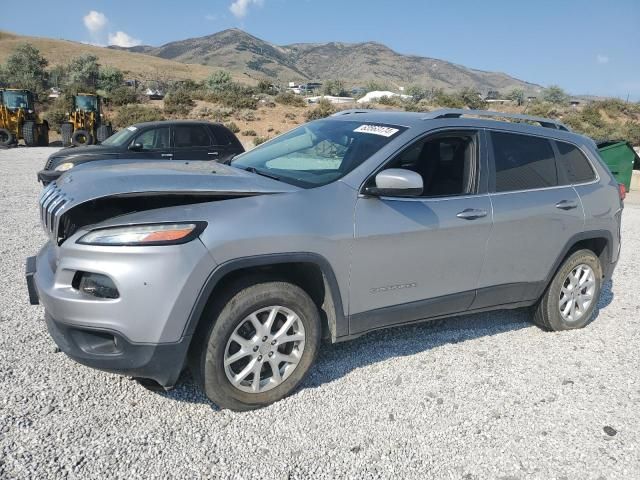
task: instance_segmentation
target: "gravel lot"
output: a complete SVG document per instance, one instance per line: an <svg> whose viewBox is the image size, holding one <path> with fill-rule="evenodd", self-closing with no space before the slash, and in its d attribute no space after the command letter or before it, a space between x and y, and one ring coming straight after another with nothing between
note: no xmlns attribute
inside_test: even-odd
<svg viewBox="0 0 640 480"><path fill-rule="evenodd" d="M45 238L39 225L36 202L40 188L34 177L53 148L22 148L0 151L0 254L0 478L147 478L151 477L200 478L397 478L608 479L637 478L640 474L640 251L640 205L628 204L624 214L624 248L614 279L603 292L596 321L582 331L548 334L529 324L527 311L489 313L451 319L439 326L422 325L374 333L349 343L323 346L318 361L304 385L295 395L265 409L242 414L218 410L197 390L187 375L171 393L152 393L129 379L84 368L57 352L45 329L42 307L29 306L23 274L25 257L35 254Z"/></svg>

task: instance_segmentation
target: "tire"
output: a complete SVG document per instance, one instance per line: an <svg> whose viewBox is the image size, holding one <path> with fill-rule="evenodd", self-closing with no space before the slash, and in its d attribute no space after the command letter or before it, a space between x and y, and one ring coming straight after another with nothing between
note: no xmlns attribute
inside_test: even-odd
<svg viewBox="0 0 640 480"><path fill-rule="evenodd" d="M15 138L12 132L7 129L4 128L0 128L0 146L7 146L11 145L15 142Z"/></svg>
<svg viewBox="0 0 640 480"><path fill-rule="evenodd" d="M31 121L26 121L28 122L24 122L22 129L22 136L24 140L26 146L32 147L37 145L37 128L35 122Z"/></svg>
<svg viewBox="0 0 640 480"><path fill-rule="evenodd" d="M94 139L90 132L86 130L77 130L73 132L71 139L72 144L77 146L92 145Z"/></svg>
<svg viewBox="0 0 640 480"><path fill-rule="evenodd" d="M535 308L533 322L545 330L558 331L581 328L587 325L590 321L598 302L601 291L602 275L602 268L598 257L593 251L584 249L577 251L568 257L558 270L543 296Z"/></svg>
<svg viewBox="0 0 640 480"><path fill-rule="evenodd" d="M97 141L98 143L102 143L105 140L110 137L112 133L111 131L111 127L108 125L100 125L97 129L96 133Z"/></svg>
<svg viewBox="0 0 640 480"><path fill-rule="evenodd" d="M297 286L286 282L267 281L246 286L239 285L221 298L218 305L206 310L205 314L214 319L191 358L191 367L195 380L199 382L208 398L222 408L243 411L264 407L289 395L302 381L315 359L321 339L321 326L317 308L307 293ZM258 332L248 317L255 312L262 329L276 311L271 329ZM231 339L234 332L246 346L245 353L225 367L225 359L239 354L240 344ZM276 338L282 339L281 329L290 318L296 318L286 332L288 338L297 340L278 344ZM256 366L260 375L256 383L254 373L242 374L251 364ZM236 386L231 383L230 376L237 376L241 381ZM279 359L298 359L295 365ZM278 369L281 380L276 378L272 364Z"/></svg>
<svg viewBox="0 0 640 480"><path fill-rule="evenodd" d="M38 144L40 146L48 146L49 144L49 128L47 124L42 124L39 130L40 132Z"/></svg>
<svg viewBox="0 0 640 480"><path fill-rule="evenodd" d="M73 128L73 124L69 123L63 123L61 126L61 131L62 145L65 147L70 146L72 143Z"/></svg>

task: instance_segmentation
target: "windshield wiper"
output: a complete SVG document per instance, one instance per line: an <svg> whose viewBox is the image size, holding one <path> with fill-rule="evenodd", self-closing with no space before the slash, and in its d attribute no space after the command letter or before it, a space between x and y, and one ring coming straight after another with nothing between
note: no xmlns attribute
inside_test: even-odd
<svg viewBox="0 0 640 480"><path fill-rule="evenodd" d="M279 181L281 181L281 178L275 175L265 172L254 167L248 167L243 170L256 174L272 179Z"/></svg>

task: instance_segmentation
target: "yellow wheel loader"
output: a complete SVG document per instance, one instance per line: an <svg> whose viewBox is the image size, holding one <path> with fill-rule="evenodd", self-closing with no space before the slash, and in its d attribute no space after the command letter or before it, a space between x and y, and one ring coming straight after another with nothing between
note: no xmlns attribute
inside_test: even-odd
<svg viewBox="0 0 640 480"><path fill-rule="evenodd" d="M68 121L61 125L61 133L63 146L75 145L77 146L86 145L90 145L104 141L113 133L111 124L105 121L102 112L102 100L98 95L92 94L78 94L73 97L73 109L68 115Z"/></svg>
<svg viewBox="0 0 640 480"><path fill-rule="evenodd" d="M8 146L17 145L20 140L24 140L25 146L47 146L49 143L49 124L39 116L35 111L35 100L32 91L21 89L5 89L0 91L0 146Z"/></svg>

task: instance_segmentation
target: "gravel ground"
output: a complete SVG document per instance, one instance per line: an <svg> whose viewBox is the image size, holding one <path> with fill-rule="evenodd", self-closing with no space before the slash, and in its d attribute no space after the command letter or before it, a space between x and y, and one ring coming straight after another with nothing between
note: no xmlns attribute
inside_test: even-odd
<svg viewBox="0 0 640 480"><path fill-rule="evenodd" d="M529 324L526 311L497 312L454 318L439 326L415 326L373 333L350 343L323 346L318 361L304 385L295 395L265 409L248 413L221 412L200 393L187 375L171 393L153 393L128 379L84 368L57 352L45 329L42 308L29 306L23 274L25 257L34 254L45 239L38 222L36 203L39 188L34 176L52 148L0 150L1 263L0 328L0 478L143 478L156 477L197 478L398 478L607 479L638 478L640 470L640 279L640 205L627 205L624 215L624 248L614 279L603 291L596 321L583 330L548 334Z"/></svg>

